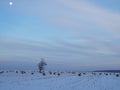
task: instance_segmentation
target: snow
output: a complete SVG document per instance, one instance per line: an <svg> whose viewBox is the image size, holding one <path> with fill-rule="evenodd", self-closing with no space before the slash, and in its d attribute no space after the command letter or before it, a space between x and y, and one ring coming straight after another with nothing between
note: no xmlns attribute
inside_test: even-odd
<svg viewBox="0 0 120 90"><path fill-rule="evenodd" d="M19 73L11 72L0 74L0 90L120 90L120 77L116 77L116 75L117 74L113 73L110 75L105 75L103 72L102 75L99 75L99 72L96 72L96 75L93 75L92 72L88 72L84 75L78 76L78 73L74 74L70 73L62 73L60 76L56 75L51 75L48 73L44 76L41 74L37 72L34 72L34 73L32 76L30 71L25 74L21 74L19 71Z"/></svg>

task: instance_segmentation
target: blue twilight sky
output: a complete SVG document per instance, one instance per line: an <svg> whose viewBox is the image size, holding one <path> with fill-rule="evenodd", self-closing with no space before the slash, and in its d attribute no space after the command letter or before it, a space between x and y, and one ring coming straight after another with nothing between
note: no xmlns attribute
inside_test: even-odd
<svg viewBox="0 0 120 90"><path fill-rule="evenodd" d="M49 68L54 67L61 69L87 70L106 69L120 69L120 4L120 0L0 0L0 69L7 68L15 68L19 67L28 65L30 67L33 63L33 66L40 61L42 57L49 63L48 66ZM13 1L13 5L9 5L9 1Z"/></svg>

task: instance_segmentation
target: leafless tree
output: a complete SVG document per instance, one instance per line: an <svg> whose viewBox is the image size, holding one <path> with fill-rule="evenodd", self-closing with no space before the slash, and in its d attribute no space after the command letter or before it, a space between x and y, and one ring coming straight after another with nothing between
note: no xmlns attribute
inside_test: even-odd
<svg viewBox="0 0 120 90"><path fill-rule="evenodd" d="M41 58L41 60L38 64L38 68L40 73L44 72L44 66L48 65L47 64L44 59L45 58Z"/></svg>

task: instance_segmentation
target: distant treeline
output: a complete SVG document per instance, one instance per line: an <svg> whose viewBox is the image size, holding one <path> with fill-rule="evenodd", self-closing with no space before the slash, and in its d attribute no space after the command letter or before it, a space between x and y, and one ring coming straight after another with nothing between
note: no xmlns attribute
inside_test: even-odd
<svg viewBox="0 0 120 90"><path fill-rule="evenodd" d="M119 73L120 71L120 70L97 70L93 72L114 72Z"/></svg>

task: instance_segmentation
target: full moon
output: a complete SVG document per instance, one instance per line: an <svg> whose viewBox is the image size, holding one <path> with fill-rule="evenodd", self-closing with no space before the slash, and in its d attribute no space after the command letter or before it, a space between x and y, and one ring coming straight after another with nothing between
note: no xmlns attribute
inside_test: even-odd
<svg viewBox="0 0 120 90"><path fill-rule="evenodd" d="M13 2L9 2L9 5L12 6L13 4Z"/></svg>

